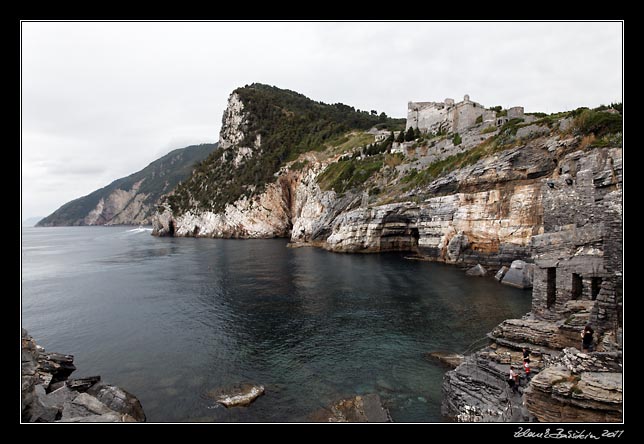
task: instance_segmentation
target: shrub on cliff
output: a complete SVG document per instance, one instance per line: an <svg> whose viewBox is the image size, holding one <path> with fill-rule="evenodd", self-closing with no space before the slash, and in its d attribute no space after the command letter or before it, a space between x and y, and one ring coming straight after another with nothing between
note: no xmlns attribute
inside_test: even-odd
<svg viewBox="0 0 644 444"><path fill-rule="evenodd" d="M586 135L593 134L598 137L613 133L622 132L622 116L618 113L612 113L604 111L600 111L585 109L575 119L575 126L581 134Z"/></svg>

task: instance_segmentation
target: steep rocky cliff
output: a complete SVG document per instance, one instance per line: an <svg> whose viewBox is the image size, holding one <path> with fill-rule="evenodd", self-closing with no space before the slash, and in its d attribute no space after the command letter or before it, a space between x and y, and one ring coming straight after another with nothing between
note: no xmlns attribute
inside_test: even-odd
<svg viewBox="0 0 644 444"><path fill-rule="evenodd" d="M224 116L220 140L221 152L206 162L165 201L153 224L155 235L252 238L289 237L293 246L315 246L338 252L368 253L406 250L421 258L451 263L510 268L516 286L534 285L532 311L522 319L506 320L489 334L490 346L465 358L462 364L445 375L443 414L458 421L617 421L621 419L622 275L622 108L583 109L550 115L531 115L474 124L458 134L415 132L413 141L399 142L395 133L356 125L318 140L316 145L304 144L306 132L326 127L309 115L282 103L269 105L243 88L232 94ZM531 348L532 372L514 392L507 385L510 364L522 368L522 347ZM285 121L307 122L299 127L280 126L271 133L258 110L268 109ZM579 353L580 331L589 322L595 330L596 350L590 353ZM258 165L268 165L268 174L259 174ZM570 366L572 361L584 361L588 365Z"/></svg>
<svg viewBox="0 0 644 444"><path fill-rule="evenodd" d="M294 245L312 245L340 252L412 251L430 259L454 263L482 263L496 266L531 257L531 239L544 231L543 185L548 179L560 176L564 157L575 151L578 158L584 158L596 150L580 130L579 111L540 118L530 115L510 121L498 128L482 123L473 126L457 138L450 134L418 134L415 142L395 143L387 132L359 129L369 121L355 123L353 130L343 130L350 113L334 117L336 136L317 137L318 145L303 142L318 136L297 131L328 128L324 120L318 121L320 110L307 114L306 99L296 94L297 106L290 103L292 92L254 85L234 91L225 110L219 144L223 148L204 162L165 202L160 213L154 217L154 235L251 238L288 237ZM612 143L602 135L601 146ZM293 119L298 124L275 123Z"/></svg>
<svg viewBox="0 0 644 444"><path fill-rule="evenodd" d="M505 320L488 335L492 344L467 358L466 362L445 376L443 414L460 421L617 422L622 421L622 319L623 307L622 284L622 150L618 148L600 148L588 152L574 151L562 157L553 176L543 183L541 190L544 232L533 236L530 243L534 272L532 311L521 319ZM507 382L511 364L521 370L523 362L522 347L532 349L531 375L524 374L518 393L511 390ZM593 349L581 351L581 332L586 324L594 328Z"/></svg>
<svg viewBox="0 0 644 444"><path fill-rule="evenodd" d="M203 144L175 150L153 162L145 168L129 176L119 179L104 187L90 194L67 203L50 215L38 222L37 226L117 225L122 224L151 224L151 216L156 210L156 205L162 197L175 188L178 183L191 176L194 165L205 158L216 148L217 144Z"/></svg>

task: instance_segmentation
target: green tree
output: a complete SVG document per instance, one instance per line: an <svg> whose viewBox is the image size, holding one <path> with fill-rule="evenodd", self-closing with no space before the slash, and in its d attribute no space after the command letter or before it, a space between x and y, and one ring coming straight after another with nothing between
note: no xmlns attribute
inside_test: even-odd
<svg viewBox="0 0 644 444"><path fill-rule="evenodd" d="M411 126L407 131L405 135L405 141L413 141L415 137L414 130L413 126L412 128Z"/></svg>
<svg viewBox="0 0 644 444"><path fill-rule="evenodd" d="M414 134L416 139L420 138L422 135L422 134L419 128L417 127L416 126Z"/></svg>
<svg viewBox="0 0 644 444"><path fill-rule="evenodd" d="M401 130L398 134L398 135L395 141L399 143L400 143L404 142L405 138L405 134L404 130Z"/></svg>

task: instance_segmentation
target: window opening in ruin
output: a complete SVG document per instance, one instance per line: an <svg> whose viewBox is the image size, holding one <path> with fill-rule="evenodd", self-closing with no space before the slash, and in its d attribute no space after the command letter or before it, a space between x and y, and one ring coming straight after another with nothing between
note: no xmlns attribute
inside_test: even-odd
<svg viewBox="0 0 644 444"><path fill-rule="evenodd" d="M547 305L547 309L554 305L556 298L556 268L552 267L547 269L547 299L546 301Z"/></svg>
<svg viewBox="0 0 644 444"><path fill-rule="evenodd" d="M572 292L571 299L573 300L577 300L581 299L582 293L583 284L582 281L582 277L580 274L574 273L572 275Z"/></svg>
<svg viewBox="0 0 644 444"><path fill-rule="evenodd" d="M592 300L596 300L597 296L599 293L601 286L602 278L598 277L592 277L591 280L591 296Z"/></svg>

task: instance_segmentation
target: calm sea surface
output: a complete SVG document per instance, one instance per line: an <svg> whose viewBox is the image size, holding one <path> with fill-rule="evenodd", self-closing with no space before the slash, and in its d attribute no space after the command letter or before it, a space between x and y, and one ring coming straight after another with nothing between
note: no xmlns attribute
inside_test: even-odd
<svg viewBox="0 0 644 444"><path fill-rule="evenodd" d="M492 279L467 277L456 267L404 259L398 254L366 255L335 254L312 248L288 249L284 240L223 240L151 237L150 231L123 227L77 227L73 228L24 228L22 236L22 324L40 345L51 351L73 354L78 369L72 376L102 375L103 380L120 386L138 396L150 421L243 421L276 422L305 421L310 413L343 397L378 392L396 422L439 422L443 368L424 359L423 353L438 350L462 352L505 318L520 317L530 309L530 292L502 286ZM207 391L238 382L253 382L265 385L267 393L247 408L225 409L203 396Z"/></svg>

